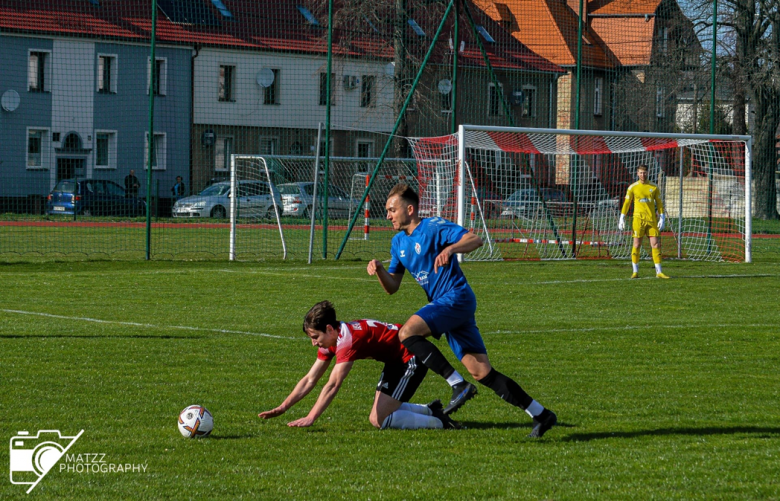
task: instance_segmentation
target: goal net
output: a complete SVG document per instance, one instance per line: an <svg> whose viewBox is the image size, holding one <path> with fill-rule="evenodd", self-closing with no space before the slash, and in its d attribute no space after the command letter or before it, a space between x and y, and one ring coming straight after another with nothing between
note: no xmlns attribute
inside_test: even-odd
<svg viewBox="0 0 780 501"><path fill-rule="evenodd" d="M637 180L637 167L648 165L650 181L660 189L667 221L661 239L663 257L712 261L750 261L751 234L750 221L750 137L536 129L462 125L457 135L410 139L417 162L422 215L438 215L457 222L480 235L486 245L465 257L471 260L605 258L630 258L632 207L627 216L627 231L617 231L618 221L627 188ZM650 256L649 244L644 240L643 257Z"/></svg>

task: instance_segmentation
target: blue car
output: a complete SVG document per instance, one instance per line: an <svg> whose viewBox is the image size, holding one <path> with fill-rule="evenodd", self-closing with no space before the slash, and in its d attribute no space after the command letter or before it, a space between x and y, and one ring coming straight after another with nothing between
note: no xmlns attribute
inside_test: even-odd
<svg viewBox="0 0 780 501"><path fill-rule="evenodd" d="M59 181L47 198L47 214L54 215L58 214L92 216L143 216L146 212L146 202L136 197L127 196L124 188L112 181L91 179L64 179Z"/></svg>

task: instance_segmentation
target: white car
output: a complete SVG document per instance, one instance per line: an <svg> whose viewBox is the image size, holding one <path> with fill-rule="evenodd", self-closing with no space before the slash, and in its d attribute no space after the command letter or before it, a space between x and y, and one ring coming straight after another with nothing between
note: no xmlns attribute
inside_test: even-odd
<svg viewBox="0 0 780 501"><path fill-rule="evenodd" d="M277 187L281 193L284 208L283 215L310 218L313 201L314 182L296 182L281 184ZM351 198L346 192L335 186L329 184L328 211L329 217L340 218L349 218L357 207L359 200ZM324 187L318 184L318 197ZM318 213L322 207L318 207Z"/></svg>
<svg viewBox="0 0 780 501"><path fill-rule="evenodd" d="M230 209L231 191L230 182L224 181L209 186L199 194L183 198L175 202L172 211L173 217L200 217L223 218L227 217ZM282 198L274 185L263 181L257 181L241 180L238 186L238 217L249 217L275 219L274 198L278 209L282 211Z"/></svg>

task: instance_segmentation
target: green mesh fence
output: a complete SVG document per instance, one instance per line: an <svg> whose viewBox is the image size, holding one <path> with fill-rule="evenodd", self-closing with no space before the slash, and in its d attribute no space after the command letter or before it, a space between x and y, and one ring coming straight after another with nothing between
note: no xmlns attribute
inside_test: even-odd
<svg viewBox="0 0 780 501"><path fill-rule="evenodd" d="M230 259L278 259L315 259L387 257L392 230L384 222L384 196L396 181L416 183L419 170L408 139L453 134L459 124L650 132L745 134L753 136L754 231L758 236L778 234L778 126L780 122L780 81L773 73L780 62L776 2L719 2L717 13L712 2L651 0L467 0L325 1L303 0L0 0L0 260L74 259ZM771 238L755 240L754 257L778 258L780 246ZM552 177L538 188L564 191L570 182ZM230 185L232 159L238 176L235 197ZM492 193L498 205L510 193ZM368 197L365 184L375 174Z"/></svg>

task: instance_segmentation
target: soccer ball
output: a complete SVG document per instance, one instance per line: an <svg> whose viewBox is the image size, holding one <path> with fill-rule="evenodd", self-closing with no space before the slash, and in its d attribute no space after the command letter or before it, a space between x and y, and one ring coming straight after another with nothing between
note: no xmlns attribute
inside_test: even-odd
<svg viewBox="0 0 780 501"><path fill-rule="evenodd" d="M178 429L185 438L201 438L209 435L213 429L213 418L211 414L205 407L197 405L192 405L181 411L178 421Z"/></svg>

